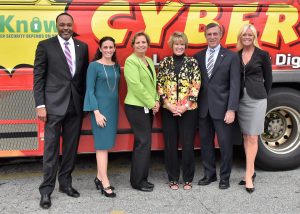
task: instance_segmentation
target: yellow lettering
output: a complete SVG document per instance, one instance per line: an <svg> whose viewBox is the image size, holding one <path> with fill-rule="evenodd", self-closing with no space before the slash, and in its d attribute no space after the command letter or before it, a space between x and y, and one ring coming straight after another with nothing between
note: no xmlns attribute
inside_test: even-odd
<svg viewBox="0 0 300 214"><path fill-rule="evenodd" d="M162 37L161 35L163 31L163 28L167 26L167 25L176 15L181 8L183 6L179 3L172 3L172 7L170 7L171 5L166 6L164 7L158 12L154 1L150 1L146 3L151 3L151 5L143 6L141 6L141 12L146 26L145 31L149 36L151 39L151 43L160 43L160 41Z"/></svg>
<svg viewBox="0 0 300 214"><path fill-rule="evenodd" d="M228 31L227 30L226 44L236 44L237 40L238 33L241 27L246 24L250 24L249 23L248 19L246 22L244 19L245 15L252 13L257 11L257 7L253 7L256 5L250 5L252 6L248 7L244 5L235 5L232 10L231 17L229 24Z"/></svg>
<svg viewBox="0 0 300 214"><path fill-rule="evenodd" d="M114 7L109 6L113 1L112 1L105 4L104 4L98 8L97 9L94 14L91 21L92 30L95 36L99 39L103 37L104 36L113 36L117 44L119 43L123 43L125 41L123 41L125 37L128 30L126 29L115 29L109 22L111 17L115 15L120 14L120 10L122 15L126 14L130 14L130 10L129 3L126 1L121 1L125 3L119 6L112 6Z"/></svg>
<svg viewBox="0 0 300 214"><path fill-rule="evenodd" d="M293 24L294 26L297 22L298 18L298 13L297 8L296 8L291 5L288 6L290 7L278 7L278 5L277 4L275 8L270 5L270 7L267 12L266 15L268 16L263 33L262 34L261 41L262 41L276 45L277 43L278 34L280 33L282 37L286 44L294 41L298 39L298 38L293 28Z"/></svg>
<svg viewBox="0 0 300 214"><path fill-rule="evenodd" d="M213 20L217 17L218 13L218 8L216 5L212 4L206 4L209 6L204 8L196 7L191 7L189 8L189 12L187 18L185 29L185 33L189 39L189 44L193 45L206 43L206 41L204 31L204 27L208 24L212 22L217 22Z"/></svg>

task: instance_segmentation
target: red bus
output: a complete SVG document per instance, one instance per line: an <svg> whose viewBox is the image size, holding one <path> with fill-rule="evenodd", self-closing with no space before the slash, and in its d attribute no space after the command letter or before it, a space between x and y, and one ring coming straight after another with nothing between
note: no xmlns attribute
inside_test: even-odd
<svg viewBox="0 0 300 214"><path fill-rule="evenodd" d="M224 28L225 32L221 42L224 47L235 50L237 34L241 26L246 23L253 23L258 30L260 47L270 53L272 64L274 81L268 103L268 109L265 119L265 131L260 137L259 150L257 158L257 164L264 169L275 170L281 170L294 168L300 165L300 47L299 2L286 0L255 0L228 0L220 1L212 0L208 1L198 0L49 0L28 0L18 1L6 0L0 2L0 145L0 157L43 156L44 134L44 124L36 119L32 88L33 88L33 64L36 47L39 41L56 35L55 19L58 14L65 11L69 13L74 17L75 25L75 36L89 45L90 60L97 49L97 40L103 36L112 36L116 39L117 47L117 57L122 67L126 58L132 51L130 44L133 34L138 31L143 30L151 37L151 45L148 53L157 65L163 57L172 54L166 42L174 31L182 31L188 36L189 42L188 55L192 55L204 48L206 44L204 33L204 26L212 21L218 23ZM120 106L117 142L112 151L131 151L133 144L133 136L124 112L124 99L126 92L126 84L122 75L120 86ZM91 128L89 118L85 117L83 125L78 153L89 153L94 152ZM154 123L152 150L163 150L163 143L160 117L156 116ZM196 137L195 147L200 148L199 137Z"/></svg>

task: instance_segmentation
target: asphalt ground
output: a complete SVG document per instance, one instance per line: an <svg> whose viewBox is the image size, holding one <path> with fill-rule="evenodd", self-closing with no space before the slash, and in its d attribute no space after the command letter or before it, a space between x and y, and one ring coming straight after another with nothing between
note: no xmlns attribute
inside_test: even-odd
<svg viewBox="0 0 300 214"><path fill-rule="evenodd" d="M257 169L257 176L255 182L255 192L250 194L245 191L244 187L237 185L244 173L244 156L240 153L241 149L236 149L230 183L231 187L226 190L219 190L217 181L207 186L198 186L197 182L203 175L200 152L195 150L196 160L196 172L192 189L188 191L183 189L181 185L179 190L171 190L168 186L163 161L163 152L152 152L149 180L155 184L154 192L142 192L132 189L129 182L130 165L131 153L116 153L110 154L109 173L111 184L116 187L117 198L106 198L97 191L93 182L96 173L95 154L79 155L75 170L73 174L73 185L82 195L78 198L73 198L58 192L58 183L52 195L52 207L48 210L44 210L39 207L40 196L38 190L42 177L42 163L41 158L20 158L0 159L0 214L13 213L99 213L103 214L156 213L227 213L252 213L275 214L283 213L300 214L300 168L289 171L274 172L264 171ZM218 158L217 162L219 170L220 159L217 151L216 151Z"/></svg>

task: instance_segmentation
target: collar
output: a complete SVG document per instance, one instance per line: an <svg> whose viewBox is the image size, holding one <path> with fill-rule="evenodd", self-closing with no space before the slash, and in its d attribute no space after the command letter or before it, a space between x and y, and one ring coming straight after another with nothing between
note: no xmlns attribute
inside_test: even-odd
<svg viewBox="0 0 300 214"><path fill-rule="evenodd" d="M172 56L174 61L179 62L177 61L182 61L185 56L185 54L180 55L180 56L173 54Z"/></svg>
<svg viewBox="0 0 300 214"><path fill-rule="evenodd" d="M208 51L212 50L212 49L216 52L218 52L220 50L221 46L220 44L214 48L212 48L208 47Z"/></svg>
<svg viewBox="0 0 300 214"><path fill-rule="evenodd" d="M57 36L59 41L61 45L64 45L65 41L66 43L66 40L65 40L60 36L59 35ZM74 41L72 37L71 36L69 40L67 40L67 42L69 42L70 45L74 46Z"/></svg>

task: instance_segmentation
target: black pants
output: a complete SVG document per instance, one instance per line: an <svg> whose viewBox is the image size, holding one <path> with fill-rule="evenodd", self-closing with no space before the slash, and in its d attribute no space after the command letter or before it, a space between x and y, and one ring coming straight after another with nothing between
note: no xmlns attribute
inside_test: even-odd
<svg viewBox="0 0 300 214"><path fill-rule="evenodd" d="M72 179L71 174L74 168L80 134L81 127L82 123L82 113L78 114L75 109L72 99L71 98L66 114L62 116L47 114L47 121L45 125L45 140L44 145L43 168L43 181L39 188L40 194L51 194L55 188L56 176L58 169L59 161L60 139L61 134L62 136L62 158L61 165L59 170L58 179L60 186L72 186Z"/></svg>
<svg viewBox="0 0 300 214"><path fill-rule="evenodd" d="M144 186L147 181L148 177L150 163L151 149L151 138L152 128L153 114L151 109L149 113L145 113L143 107L136 106L125 104L125 113L133 131L134 137L134 146L132 154L130 181L131 185L136 188Z"/></svg>
<svg viewBox="0 0 300 214"><path fill-rule="evenodd" d="M181 145L182 145L182 176L184 182L192 182L194 177L195 168L194 155L194 139L196 130L197 116L197 110L190 110L185 112L181 117L177 116L174 117L172 113L166 109L162 109L162 123L164 139L165 147L164 151L165 153L165 163L166 169L168 176L169 181L176 181L178 182L180 174L180 170L178 156L178 138Z"/></svg>
<svg viewBox="0 0 300 214"><path fill-rule="evenodd" d="M232 159L233 141L232 136L233 128L233 124L226 124L223 119L215 119L211 118L209 112L205 118L199 118L199 131L201 143L201 152L204 169L204 174L209 177L216 176L215 153L214 142L215 132L217 135L218 141L220 148L221 157L220 176L221 179L229 179L231 171L232 165Z"/></svg>

